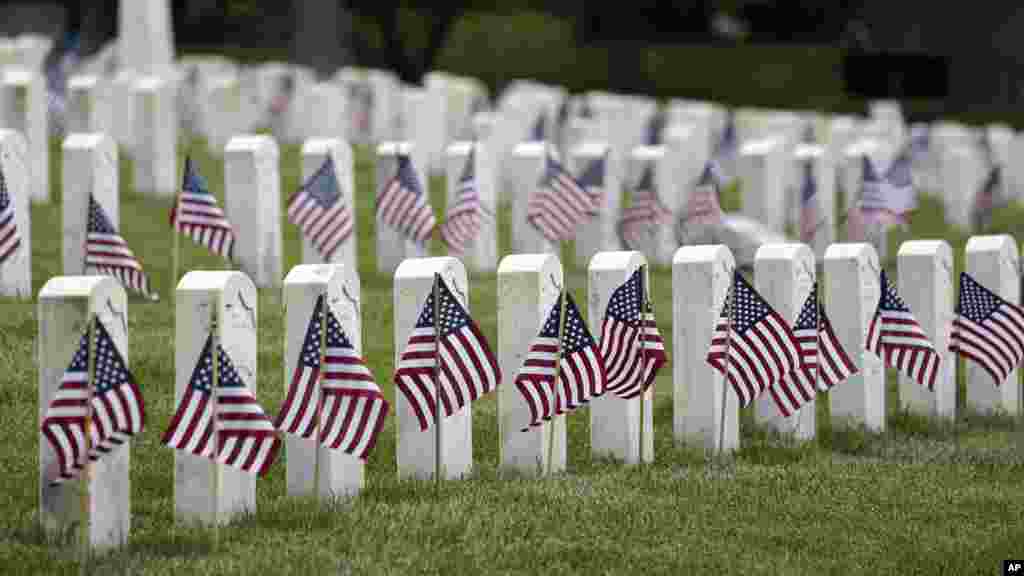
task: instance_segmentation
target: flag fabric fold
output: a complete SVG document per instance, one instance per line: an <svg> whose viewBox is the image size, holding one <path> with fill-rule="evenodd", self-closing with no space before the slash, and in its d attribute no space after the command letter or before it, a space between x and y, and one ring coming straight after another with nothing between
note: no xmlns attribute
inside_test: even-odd
<svg viewBox="0 0 1024 576"><path fill-rule="evenodd" d="M476 181L475 174L475 144L467 157L462 173L457 184L454 206L449 207L446 220L440 228L441 236L451 253L459 255L464 254L478 236L482 226L486 222L493 222L496 215L482 203Z"/></svg>
<svg viewBox="0 0 1024 576"><path fill-rule="evenodd" d="M233 251L234 235L232 227L226 218L224 212L219 206L216 198L209 190L204 180L196 170L190 158L186 156L182 189L170 214L170 222L174 230L187 236L197 244L226 259L231 260Z"/></svg>
<svg viewBox="0 0 1024 576"><path fill-rule="evenodd" d="M354 218L340 190L334 163L329 153L324 162L288 201L287 214L290 221L297 226L310 241L325 261L330 261L338 248L350 237L354 229Z"/></svg>
<svg viewBox="0 0 1024 576"><path fill-rule="evenodd" d="M617 224L618 234L624 246L634 250L649 248L648 244L653 238L658 227L671 224L673 213L660 201L654 181L654 172L653 165L649 163L644 169L639 180L631 192L631 203L629 207L622 210L622 214Z"/></svg>
<svg viewBox="0 0 1024 576"><path fill-rule="evenodd" d="M940 362L940 357L929 338L925 333L905 303L899 296L883 270L880 274L881 295L874 315L870 324L865 347L877 355L888 366L897 370L929 390L933 390Z"/></svg>
<svg viewBox="0 0 1024 576"><path fill-rule="evenodd" d="M577 227L597 214L599 210L599 204L582 183L575 178L557 161L549 155L546 160L546 167L544 175L530 199L527 208L527 220L535 228L550 242L555 243L572 239L575 235Z"/></svg>
<svg viewBox="0 0 1024 576"><path fill-rule="evenodd" d="M600 349L607 379L606 390L621 398L628 399L640 395L650 387L660 369L667 361L663 340L657 328L651 304L644 293L643 282L644 268L640 267L619 287L613 292L606 309L600 342Z"/></svg>
<svg viewBox="0 0 1024 576"><path fill-rule="evenodd" d="M86 268L94 268L99 274L114 276L127 288L137 292L150 299L156 299L156 295L150 292L148 279L142 268L141 262L137 260L124 238L120 236L98 202L90 194L85 261Z"/></svg>
<svg viewBox="0 0 1024 576"><path fill-rule="evenodd" d="M14 202L8 191L6 179L1 168L0 170L0 266L13 256L21 245L21 237L17 228Z"/></svg>
<svg viewBox="0 0 1024 576"><path fill-rule="evenodd" d="M991 375L997 387L1007 380L1011 371L1024 360L1024 309L1006 300L984 287L966 272L961 272L959 299L953 323L950 350L978 364Z"/></svg>
<svg viewBox="0 0 1024 576"><path fill-rule="evenodd" d="M376 215L385 224L409 239L421 245L429 240L436 225L436 218L415 169L409 156L404 154L397 157L396 174L385 183L376 196Z"/></svg>

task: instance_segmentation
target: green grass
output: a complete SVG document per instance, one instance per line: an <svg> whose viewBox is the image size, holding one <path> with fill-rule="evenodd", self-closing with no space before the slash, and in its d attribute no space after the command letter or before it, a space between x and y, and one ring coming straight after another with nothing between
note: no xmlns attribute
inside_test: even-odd
<svg viewBox="0 0 1024 576"><path fill-rule="evenodd" d="M368 463L367 488L355 499L326 504L285 497L285 456L257 486L258 511L220 531L220 546L212 548L210 533L173 521L173 452L158 443L173 409L173 313L171 305L169 202L134 195L127 161L122 163L121 231L142 261L163 301L155 305L133 296L130 305L130 364L145 393L149 418L146 431L132 442L132 535L125 549L94 559L87 568L94 574L526 573L688 573L769 574L850 573L995 574L1004 559L1024 555L1024 424L1004 416L969 416L945 423L898 412L897 387L890 373L889 428L882 434L831 426L826 395L818 401L818 440L802 445L756 427L748 410L742 416L742 449L732 458L721 461L672 440L672 368L665 369L658 381L655 408L656 462L641 468L590 457L587 410L569 416L569 472L538 481L500 474L498 467L497 414L493 394L473 405L475 472L466 480L435 484L395 479L395 420L391 417ZM7 375L0 389L0 451L5 487L0 496L0 570L21 573L75 573L78 569L72 551L47 543L36 522L38 449L35 303L0 300L0 361ZM360 266L363 286L364 324L376 337L363 339L369 364L391 400L395 391L388 381L393 369L391 279L374 272L371 157L362 149L357 154ZM269 414L276 414L284 398L281 377L283 321L279 291L262 290L259 307L258 397ZM60 272L60 205L33 206L34 287ZM492 273L471 278L471 307L487 338L496 346L496 279ZM959 260L966 235L946 227L937 204L928 200L911 230L913 237L948 238ZM668 270L654 270L652 280L660 324L671 348L671 278ZM283 196L296 188L299 175L298 149L284 146L281 157ZM183 262L191 269L222 269L222 261L183 241ZM199 151L194 156L215 193L222 194L222 166ZM286 270L298 263L299 240L295 227L284 223ZM566 282L579 298L585 295L586 272L568 265ZM998 216L993 229L1020 228L1020 209ZM507 208L499 229L504 253L508 245ZM54 155L54 187L60 188L59 148ZM443 196L435 180L433 197L439 210ZM738 206L735 190L722 205Z"/></svg>

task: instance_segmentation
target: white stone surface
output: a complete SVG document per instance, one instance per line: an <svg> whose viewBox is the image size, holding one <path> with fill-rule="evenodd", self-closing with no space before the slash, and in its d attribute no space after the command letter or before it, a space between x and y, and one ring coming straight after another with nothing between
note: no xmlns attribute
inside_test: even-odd
<svg viewBox="0 0 1024 576"><path fill-rule="evenodd" d="M139 76L134 70L122 68L118 70L112 81L111 94L113 111L113 129L111 135L119 145L129 152L134 151L134 142L135 102L133 88Z"/></svg>
<svg viewBox="0 0 1024 576"><path fill-rule="evenodd" d="M740 148L738 162L738 173L742 190L741 214L759 221L771 230L780 233L784 231L786 219L785 208L785 195L787 154L783 139L779 138L765 138L744 142Z"/></svg>
<svg viewBox="0 0 1024 576"><path fill-rule="evenodd" d="M283 277L281 224L282 218L279 167L279 152L277 144L272 137L261 135L244 135L233 137L226 148L224 169L226 216L234 227L236 236L234 257L242 270L251 277L257 286L262 288L280 286Z"/></svg>
<svg viewBox="0 0 1024 576"><path fill-rule="evenodd" d="M405 258L421 258L426 256L426 246L420 246L386 224L377 215L376 219L377 271L383 274L392 274ZM424 193L428 194L425 174L417 160L418 156L414 144L404 142L383 142L377 146L376 182L374 193L376 198L385 184L396 175L399 156L405 155L410 157Z"/></svg>
<svg viewBox="0 0 1024 576"><path fill-rule="evenodd" d="M29 154L28 158L31 178L31 199L33 203L50 203L49 174L49 149L48 106L45 78L34 68L11 66L0 70L0 127L16 130L22 133L27 142Z"/></svg>
<svg viewBox="0 0 1024 576"><path fill-rule="evenodd" d="M220 157L233 135L243 128L244 120L241 86L237 78L228 76L217 76L210 79L205 89L205 98L202 106L204 118L205 136L207 140L207 150L216 157Z"/></svg>
<svg viewBox="0 0 1024 576"><path fill-rule="evenodd" d="M776 312L792 326L796 321L816 281L816 273L814 253L806 244L789 243L785 244L764 244L757 250L754 261L754 288ZM816 406L814 402L808 403L789 417L784 417L769 394L764 393L755 402L754 414L756 421L784 434L789 434L800 440L814 439L816 432Z"/></svg>
<svg viewBox="0 0 1024 576"><path fill-rule="evenodd" d="M58 276L51 279L41 288L38 299L38 422L40 426L61 382L62 375L69 365L88 326L88 320L95 314L106 327L115 345L129 367L126 294L119 282L111 276ZM88 538L92 549L110 549L127 543L131 526L130 442L121 445L98 461L88 465ZM40 520L45 530L54 537L76 534L82 518L82 498L83 478L54 487L49 486L58 457L37 428L39 439L39 486ZM72 537L71 547L79 541Z"/></svg>
<svg viewBox="0 0 1024 576"><path fill-rule="evenodd" d="M940 363L933 393L901 373L899 379L899 395L901 408L918 414L952 419L956 412L956 356L949 349L954 312L956 287L954 283L952 249L946 241L917 240L904 242L900 247L898 254L898 292L912 312L940 355Z"/></svg>
<svg viewBox="0 0 1024 576"><path fill-rule="evenodd" d="M690 196L695 189L704 167L710 157L706 124L684 124L679 123L668 126L665 131L663 163L659 167L655 175L659 198L663 205L674 212L674 219L661 227L655 241L657 250L653 258L656 263L667 266L673 257L674 251L680 244L676 229L677 223L686 216Z"/></svg>
<svg viewBox="0 0 1024 576"><path fill-rule="evenodd" d="M209 335L213 319L216 314L219 343L230 358L244 384L255 394L257 390L257 291L249 277L238 271L189 271L178 284L175 295L175 383L174 406L178 406L185 394L192 374ZM256 512L256 475L180 450L174 450L175 465L174 474L175 517L180 520L208 525L225 524L241 514Z"/></svg>
<svg viewBox="0 0 1024 576"><path fill-rule="evenodd" d="M865 243L838 243L829 247L825 254L823 303L837 338L859 372L831 390L829 396L833 427L844 424L866 426L869 430L882 431L885 427L885 372L880 358L864 348L869 327L878 305L881 292L878 256L873 247Z"/></svg>
<svg viewBox="0 0 1024 576"><path fill-rule="evenodd" d="M367 76L373 94L371 128L374 141L381 142L398 140L404 138L398 128L398 120L401 114L402 103L399 83L397 77L389 71L377 70L369 70Z"/></svg>
<svg viewBox="0 0 1024 576"><path fill-rule="evenodd" d="M540 475L549 469L548 454L548 443L552 441L550 471L557 472L564 470L566 465L566 430L565 415L558 416L549 421L523 431L530 421L530 409L514 383L522 367L533 341L539 333L564 285L562 265L555 254L518 254L504 257L498 269L498 358L503 380L498 389L498 407L500 439L500 460L502 468L515 470L525 474Z"/></svg>
<svg viewBox="0 0 1024 576"><path fill-rule="evenodd" d="M302 148L302 181L305 182L317 172L329 156L333 162L340 192L342 196L341 200L348 208L355 223L351 236L340 245L332 256L330 262L343 264L348 268L358 270L358 252L357 247L358 221L354 199L355 187L355 180L352 148L345 140L334 138L319 138L305 141ZM302 261L307 264L324 263L324 259L309 239L302 234Z"/></svg>
<svg viewBox="0 0 1024 576"><path fill-rule="evenodd" d="M458 184L468 156L475 146L474 158L474 168L475 184L481 203L494 216L490 218L482 217L479 235L468 247L466 253L460 257L471 271L494 271L498 267L496 180L494 155L487 145L479 142L459 141L451 144L446 149L447 207L454 206L458 191Z"/></svg>
<svg viewBox="0 0 1024 576"><path fill-rule="evenodd" d="M441 477L448 479L461 477L471 471L473 462L472 449L472 413L470 404L452 415L440 419L439 426L433 424L425 431L421 430L413 408L400 391L395 396L395 413L397 417L397 436L396 457L399 477L435 478L435 459L440 448ZM394 273L394 335L395 365L397 365L422 308L432 290L435 274L440 274L462 305L469 311L469 287L465 269L459 260L449 257L411 258L402 262Z"/></svg>
<svg viewBox="0 0 1024 576"><path fill-rule="evenodd" d="M143 74L166 75L171 69L175 51L171 15L171 0L120 0L118 14L119 18L118 35L119 40L118 55L121 66L131 69Z"/></svg>
<svg viewBox="0 0 1024 576"><path fill-rule="evenodd" d="M112 88L111 84L107 78L96 76L86 76L72 76L68 79L66 129L68 133L85 132L99 132L112 133L114 124L113 118L114 114Z"/></svg>
<svg viewBox="0 0 1024 576"><path fill-rule="evenodd" d="M337 319L358 354L362 354L360 282L356 272L345 264L304 264L293 267L284 280L284 306L287 311L283 379L286 396L305 340L306 331L318 298L323 294L328 307ZM315 439L319 434L319 427L313 439L304 439L288 434L284 435L287 458L287 493L292 496L317 494L320 498L328 499L357 494L365 486L365 463L358 457L324 447Z"/></svg>
<svg viewBox="0 0 1024 576"><path fill-rule="evenodd" d="M817 260L821 260L827 247L836 240L836 220L835 216L836 198L836 168L834 159L828 147L815 144L798 144L794 150L793 159L795 165L791 171L790 190L787 214L787 219L795 225L796 235L800 236L800 222L802 206L803 167L805 162L811 162L815 189L815 198L819 222L810 243Z"/></svg>
<svg viewBox="0 0 1024 576"><path fill-rule="evenodd" d="M119 192L118 149L113 139L102 133L70 134L63 142L62 200L63 222L63 239L62 243L63 273L68 276L85 274L85 247L87 236L89 198L91 194L103 210L113 226L119 230Z"/></svg>
<svg viewBox="0 0 1024 576"><path fill-rule="evenodd" d="M676 441L701 445L708 451L731 451L739 448L739 399L735 392L720 373L709 365L706 360L713 333L733 279L735 262L729 249L723 245L683 246L676 251L672 265L673 334L671 359L673 372L673 435Z"/></svg>
<svg viewBox="0 0 1024 576"><path fill-rule="evenodd" d="M940 172L943 185L943 196L946 207L946 221L967 228L971 227L970 215L975 196L987 176L987 170L979 151L972 146L954 144L942 150Z"/></svg>
<svg viewBox="0 0 1024 576"><path fill-rule="evenodd" d="M972 236L968 241L965 251L965 272L986 288L1008 301L1020 304L1020 293L1019 250L1015 239L1010 235ZM1014 416L1020 413L1020 393L1019 368L1015 368L1003 382L997 386L992 377L977 363L966 361L967 375L967 408L982 412L1004 411Z"/></svg>
<svg viewBox="0 0 1024 576"><path fill-rule="evenodd" d="M175 84L158 76L143 76L135 83L135 116L134 131L135 152L133 156L135 190L156 196L173 197L179 188L177 163L178 126L175 96Z"/></svg>
<svg viewBox="0 0 1024 576"><path fill-rule="evenodd" d="M547 154L557 157L557 152L546 142L524 142L516 146L509 164L509 172L512 176L513 189L511 197L512 207L512 253L535 253L558 252L558 247L549 242L538 230L527 221L528 203L544 177L546 169Z"/></svg>
<svg viewBox="0 0 1024 576"><path fill-rule="evenodd" d="M599 194L601 198L599 214L578 228L575 244L576 252L576 263L579 268L587 266L593 256L599 252L616 251L622 249L617 230L618 220L621 214L622 196L623 164L621 154L606 143L606 142L583 142L570 151L572 171L578 178L582 176L591 164L604 158L603 185L589 192Z"/></svg>
<svg viewBox="0 0 1024 576"><path fill-rule="evenodd" d="M347 95L335 84L327 82L319 82L310 86L305 106L302 111L304 127L303 131L306 138L323 138L346 139L348 130L347 125L348 116L347 107Z"/></svg>
<svg viewBox="0 0 1024 576"><path fill-rule="evenodd" d="M30 176L29 171L28 146L22 134L14 130L0 129L0 172L2 172L9 198L14 210L14 221L20 240L20 245L10 257L0 265L0 295L28 300L32 299L31 260Z"/></svg>
<svg viewBox="0 0 1024 576"><path fill-rule="evenodd" d="M627 401L609 393L594 399L589 403L591 446L594 457L610 457L632 464L654 461L653 424L653 408L654 386L642 395ZM647 260L640 251L615 251L595 253L588 266L588 326L595 339L601 339L602 325L611 296L639 267L647 265ZM645 291L650 292L650 282L645 268L643 285Z"/></svg>
<svg viewBox="0 0 1024 576"><path fill-rule="evenodd" d="M632 201L633 190L641 177L646 166L650 164L654 173L654 181L659 190L660 201L666 206L674 206L676 202L670 198L670 192L661 192L661 187L671 181L661 175L667 172L670 173L666 156L666 146L639 146L632 149L629 159L627 172L632 175L624 185L627 189ZM668 230L657 230L654 235L646 238L638 248L652 261L661 265L671 262L672 253L676 249L673 231L670 226Z"/></svg>
<svg viewBox="0 0 1024 576"><path fill-rule="evenodd" d="M441 72L430 72L424 76L426 98L425 103L427 109L420 109L423 116L417 115L417 131L416 142L422 142L426 153L427 170L429 174L435 175L444 173L445 167L445 148L449 141L449 100L448 95L453 78L448 74Z"/></svg>

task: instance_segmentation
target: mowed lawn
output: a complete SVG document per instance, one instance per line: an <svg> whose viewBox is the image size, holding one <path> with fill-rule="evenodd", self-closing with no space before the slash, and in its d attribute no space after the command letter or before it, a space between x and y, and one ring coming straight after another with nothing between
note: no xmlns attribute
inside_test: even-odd
<svg viewBox="0 0 1024 576"><path fill-rule="evenodd" d="M1005 416L967 416L945 425L899 413L895 380L890 372L889 425L884 435L831 427L826 394L818 400L818 440L801 446L754 427L748 410L742 421L742 449L732 458L718 459L698 448L675 444L672 435L672 369L667 367L657 381L655 463L637 468L591 458L587 410L569 416L569 471L548 479L526 479L499 472L496 404L493 394L472 405L475 471L471 478L442 483L396 480L394 417L389 419L368 464L366 489L356 498L327 504L285 497L285 453L257 488L258 511L221 530L216 548L210 532L175 522L173 515L173 452L158 441L173 411L174 359L169 199L144 198L133 193L129 163L121 161L121 228L163 299L156 304L131 296L129 363L146 396L147 430L132 442L132 534L127 548L93 560L87 568L96 574L269 574L462 573L879 574L999 574L1003 559L1024 557L1024 424ZM39 436L37 427L36 304L0 300L0 363L6 371L0 389L0 480L0 571L16 573L77 573L74 551L46 543L37 525ZM373 156L361 149L357 154L358 242L363 295L364 352L388 399L394 398L391 278L374 271ZM259 305L258 397L269 414L276 414L283 400L283 320L280 291L261 290ZM52 178L58 202L33 208L33 279L36 292L49 277L60 273L60 152L54 148ZM890 261L903 237L946 238L954 245L959 270L966 235L945 225L937 202L926 199L910 233L893 234ZM486 274L471 277L471 312L496 348L496 275ZM659 323L671 350L671 276L669 270L655 270L652 283ZM284 146L281 154L282 201L298 186L299 148ZM222 165L196 143L193 156L212 189L223 197ZM186 269L222 269L224 263L185 240L181 259ZM285 271L299 262L298 230L284 221ZM583 302L586 270L568 268L568 287ZM1020 209L999 214L994 227L1011 230L1020 225ZM443 203L442 181L433 181L433 196L438 213ZM508 209L500 226L503 252L508 248ZM735 195L723 204L736 207Z"/></svg>

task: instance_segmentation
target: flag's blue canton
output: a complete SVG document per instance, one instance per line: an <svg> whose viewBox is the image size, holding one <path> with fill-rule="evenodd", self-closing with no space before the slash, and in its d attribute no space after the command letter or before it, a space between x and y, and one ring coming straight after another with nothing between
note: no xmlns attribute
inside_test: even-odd
<svg viewBox="0 0 1024 576"><path fill-rule="evenodd" d="M417 196L422 195L423 191L412 165L410 157L406 155L400 155L398 158L398 179L402 187L410 191Z"/></svg>
<svg viewBox="0 0 1024 576"><path fill-rule="evenodd" d="M887 173L887 178L891 186L895 188L910 188L913 183L909 153L903 152L897 156Z"/></svg>
<svg viewBox="0 0 1024 576"><path fill-rule="evenodd" d="M801 199L802 203L807 203L816 193L816 188L813 173L813 168L811 162L806 162L804 165L804 175L801 193Z"/></svg>
<svg viewBox="0 0 1024 576"><path fill-rule="evenodd" d="M909 308L897 293L895 288L888 280L884 269L881 273L881 281L882 293L879 306L880 310L883 310L910 313Z"/></svg>
<svg viewBox="0 0 1024 576"><path fill-rule="evenodd" d="M572 354L592 346L596 346L596 342L587 329L573 299L567 292L566 312L563 343L563 349L562 356L566 357Z"/></svg>
<svg viewBox="0 0 1024 576"><path fill-rule="evenodd" d="M619 321L635 326L639 324L640 307L642 302L640 289L641 281L641 270L639 267L627 281L613 292L608 305L607 314Z"/></svg>
<svg viewBox="0 0 1024 576"><path fill-rule="evenodd" d="M805 302L794 326L793 327L794 331L805 330L816 330L818 326L818 308L817 283L815 283L810 294Z"/></svg>
<svg viewBox="0 0 1024 576"><path fill-rule="evenodd" d="M961 291L956 313L978 324L985 322L1005 301L997 295L983 287L967 274L961 273Z"/></svg>
<svg viewBox="0 0 1024 576"><path fill-rule="evenodd" d="M6 181L2 169L0 169L0 212L2 212L8 208L10 204L10 197L7 190Z"/></svg>
<svg viewBox="0 0 1024 576"><path fill-rule="evenodd" d="M118 234L114 228L99 204L90 195L90 207L89 214L88 231L97 233L114 235Z"/></svg>
<svg viewBox="0 0 1024 576"><path fill-rule="evenodd" d="M448 289L446 282L440 281L438 290L439 300L438 310L440 315L439 338L443 338L469 324L470 324L470 317ZM415 328L429 328L434 326L434 293L430 292Z"/></svg>
<svg viewBox="0 0 1024 576"><path fill-rule="evenodd" d="M120 355L114 347L114 344L102 323L96 321L97 333L95 371L95 384L99 395L113 388L130 383L131 377Z"/></svg>
<svg viewBox="0 0 1024 576"><path fill-rule="evenodd" d="M70 365L66 372L86 372L88 369L88 332L85 332L81 337L77 350L73 357Z"/></svg>
<svg viewBox="0 0 1024 576"><path fill-rule="evenodd" d="M754 325L770 315L771 311L765 302L738 272L735 275L736 290L733 303L735 307L733 331L741 335Z"/></svg>
<svg viewBox="0 0 1024 576"><path fill-rule="evenodd" d="M188 193L197 194L211 194L204 179L194 168L190 158L186 158L186 162L183 186L183 190Z"/></svg>
<svg viewBox="0 0 1024 576"><path fill-rule="evenodd" d="M581 185L588 188L593 187L602 187L604 184L604 179L606 156L602 156L591 161L584 172L578 180Z"/></svg>
<svg viewBox="0 0 1024 576"><path fill-rule="evenodd" d="M562 295L559 295L556 300L544 324L538 337L541 338L558 338L559 334L559 324L560 320Z"/></svg>
<svg viewBox="0 0 1024 576"><path fill-rule="evenodd" d="M208 337L201 356L201 360L196 364L190 383L193 388L205 393L210 393L212 389L212 357L210 353L212 345L212 337ZM222 347L218 346L219 365L218 370L218 388L235 387L245 387L230 359Z"/></svg>
<svg viewBox="0 0 1024 576"><path fill-rule="evenodd" d="M322 294L317 300L306 334L301 355L301 362L307 367L319 367L320 353L321 327L323 320L324 298ZM344 332L339 322L333 313L328 312L326 321L327 329L325 348L339 348L354 349L353 345Z"/></svg>
<svg viewBox="0 0 1024 576"><path fill-rule="evenodd" d="M338 188L333 159L329 155L319 170L307 184L306 191L318 204L325 208L332 206L341 196L340 190Z"/></svg>

